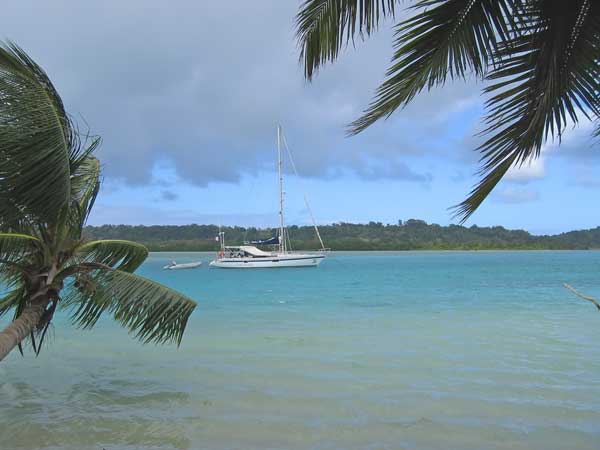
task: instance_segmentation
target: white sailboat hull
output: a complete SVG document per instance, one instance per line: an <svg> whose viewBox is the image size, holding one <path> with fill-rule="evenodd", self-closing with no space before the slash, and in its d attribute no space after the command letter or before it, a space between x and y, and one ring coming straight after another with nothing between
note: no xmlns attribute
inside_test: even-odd
<svg viewBox="0 0 600 450"><path fill-rule="evenodd" d="M210 267L239 269L248 268L274 268L297 267L317 267L326 255L296 254L287 254L285 255L277 255L270 257L266 257L254 258L250 257L234 258L217 258L210 263Z"/></svg>

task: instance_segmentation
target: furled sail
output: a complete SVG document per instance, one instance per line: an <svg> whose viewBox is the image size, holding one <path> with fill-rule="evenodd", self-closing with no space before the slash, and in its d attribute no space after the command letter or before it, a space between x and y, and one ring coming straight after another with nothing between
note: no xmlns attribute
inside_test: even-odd
<svg viewBox="0 0 600 450"><path fill-rule="evenodd" d="M275 236L268 239L258 240L251 241L250 243L254 245L279 245L279 237Z"/></svg>

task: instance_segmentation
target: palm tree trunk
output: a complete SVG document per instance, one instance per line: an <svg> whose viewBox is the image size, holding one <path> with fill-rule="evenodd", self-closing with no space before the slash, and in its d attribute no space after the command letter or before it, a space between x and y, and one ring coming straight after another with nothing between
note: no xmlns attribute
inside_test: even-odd
<svg viewBox="0 0 600 450"><path fill-rule="evenodd" d="M0 362L24 339L35 329L43 315L50 300L46 294L40 297L38 297L25 307L17 319L0 332Z"/></svg>

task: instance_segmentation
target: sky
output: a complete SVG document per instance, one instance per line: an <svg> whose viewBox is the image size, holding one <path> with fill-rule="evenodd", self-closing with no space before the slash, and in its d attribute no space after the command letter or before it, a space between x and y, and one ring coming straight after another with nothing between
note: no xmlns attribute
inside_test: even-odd
<svg viewBox="0 0 600 450"><path fill-rule="evenodd" d="M482 85L473 80L452 82L418 96L409 106L357 136L346 137L345 127L360 115L383 79L392 53L393 32L389 23L370 39L347 47L335 64L325 66L310 84L304 80L294 33L294 16L301 2L293 0L233 0L221 2L133 0L96 2L57 0L50 2L23 0L4 4L0 37L18 43L49 73L67 108L81 126L104 138L97 155L102 162L104 182L89 224L212 224L271 227L277 223L276 125L281 123L299 174L295 175L288 160L284 162L287 223L308 224L311 220L303 201L305 193L318 223L377 221L392 224L412 217L444 225L455 222L449 208L464 199L477 180L479 131L484 113ZM594 125L584 121L566 131L561 143L547 142L540 159L510 173L465 225L499 225L544 234L599 226L600 214L595 201L600 190L598 141L591 137Z"/></svg>

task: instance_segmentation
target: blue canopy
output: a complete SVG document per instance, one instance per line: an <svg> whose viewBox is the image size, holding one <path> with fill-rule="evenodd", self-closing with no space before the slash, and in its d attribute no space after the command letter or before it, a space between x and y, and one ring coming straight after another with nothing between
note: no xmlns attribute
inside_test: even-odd
<svg viewBox="0 0 600 450"><path fill-rule="evenodd" d="M251 241L251 244L258 245L278 245L279 243L279 238L277 237L273 237L268 239Z"/></svg>

